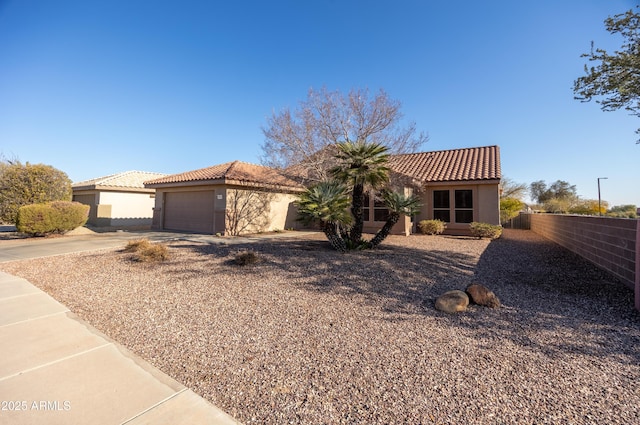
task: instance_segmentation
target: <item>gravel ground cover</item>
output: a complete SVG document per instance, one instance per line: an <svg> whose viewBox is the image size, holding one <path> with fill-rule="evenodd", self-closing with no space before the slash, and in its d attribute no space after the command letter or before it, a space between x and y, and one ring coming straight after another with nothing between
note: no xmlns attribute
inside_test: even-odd
<svg viewBox="0 0 640 425"><path fill-rule="evenodd" d="M323 423L580 424L640 424L640 316L633 308L633 291L589 263L529 231L505 230L503 238L493 241L441 236L390 237L378 250L341 254L330 250L323 236L270 240L244 246L178 242L170 243L171 260L161 264L139 264L119 250L105 250L0 264L2 270L29 279L88 322L246 424ZM496 310L473 305L465 312L451 316L433 309L436 297L450 289L463 289L472 282L484 284L496 293L504 305ZM234 255L244 250L254 250L261 261L242 267L233 264Z"/></svg>

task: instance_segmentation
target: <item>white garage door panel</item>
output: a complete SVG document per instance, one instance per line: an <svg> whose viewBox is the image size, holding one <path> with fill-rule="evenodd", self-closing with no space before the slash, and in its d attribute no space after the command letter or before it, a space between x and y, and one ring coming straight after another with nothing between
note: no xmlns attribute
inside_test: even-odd
<svg viewBox="0 0 640 425"><path fill-rule="evenodd" d="M177 230L199 232L212 234L214 227L214 191L195 191L193 192L169 192L164 194L165 200L164 229L171 230Z"/></svg>

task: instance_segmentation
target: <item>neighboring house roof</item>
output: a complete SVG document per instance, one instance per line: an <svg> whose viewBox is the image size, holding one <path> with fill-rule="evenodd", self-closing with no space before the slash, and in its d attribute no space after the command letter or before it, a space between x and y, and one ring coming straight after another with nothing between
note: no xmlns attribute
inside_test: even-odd
<svg viewBox="0 0 640 425"><path fill-rule="evenodd" d="M480 147L395 155L391 155L389 166L393 171L424 183L433 182L466 181L491 180L499 180L501 176L499 146L493 146Z"/></svg>
<svg viewBox="0 0 640 425"><path fill-rule="evenodd" d="M167 175L166 174L140 171L129 171L120 173L79 182L72 184L72 188L76 190L87 190L105 188L109 188L113 189L117 188L126 189L145 189L144 182L151 179L156 179Z"/></svg>
<svg viewBox="0 0 640 425"><path fill-rule="evenodd" d="M233 184L245 186L274 187L279 187L299 191L305 189L298 181L284 175L277 170L269 167L238 161L234 161L205 168L167 176L144 182L147 187L170 186L185 184Z"/></svg>

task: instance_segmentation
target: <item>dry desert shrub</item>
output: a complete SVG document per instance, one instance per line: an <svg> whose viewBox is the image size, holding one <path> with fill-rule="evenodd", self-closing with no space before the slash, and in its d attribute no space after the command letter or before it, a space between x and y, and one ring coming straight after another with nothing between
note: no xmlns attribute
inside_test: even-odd
<svg viewBox="0 0 640 425"><path fill-rule="evenodd" d="M139 262L158 262L168 260L168 248L165 244L159 243L152 243L145 239L129 241L127 245L124 249L124 252L129 252L133 253L132 260Z"/></svg>
<svg viewBox="0 0 640 425"><path fill-rule="evenodd" d="M244 251L236 254L233 261L237 265L244 266L256 263L260 260L258 256L254 251Z"/></svg>
<svg viewBox="0 0 640 425"><path fill-rule="evenodd" d="M137 240L133 240L128 242L123 251L126 252L136 252L140 250L148 248L151 244L147 239L141 239Z"/></svg>

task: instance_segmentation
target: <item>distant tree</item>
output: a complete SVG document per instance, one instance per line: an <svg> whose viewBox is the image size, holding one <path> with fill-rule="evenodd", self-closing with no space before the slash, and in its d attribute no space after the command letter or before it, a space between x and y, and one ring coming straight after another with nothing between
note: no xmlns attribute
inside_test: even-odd
<svg viewBox="0 0 640 425"><path fill-rule="evenodd" d="M635 205L629 204L627 205L613 206L607 211L606 215L608 216L622 218L637 218L637 206Z"/></svg>
<svg viewBox="0 0 640 425"><path fill-rule="evenodd" d="M51 201L71 201L72 197L71 181L65 173L51 166L42 164L23 164L16 160L9 161L3 160L0 164L0 221L11 223L16 223L18 209L24 205L45 203Z"/></svg>
<svg viewBox="0 0 640 425"><path fill-rule="evenodd" d="M590 101L594 98L599 98L596 102L600 104L603 111L612 111L624 108L640 118L640 16L631 9L622 14L618 14L608 18L604 21L606 30L612 34L620 34L624 40L620 50L609 54L605 49L595 48L592 41L590 53L581 55L593 62L598 62L596 66L589 67L585 65L586 75L574 80L574 88L575 98L584 102ZM640 128L635 132L640 135Z"/></svg>
<svg viewBox="0 0 640 425"><path fill-rule="evenodd" d="M502 223L506 223L511 219L517 216L524 207L523 200L529 190L527 185L523 183L517 183L510 179L503 176L501 183L500 208L500 218Z"/></svg>
<svg viewBox="0 0 640 425"><path fill-rule="evenodd" d="M544 204L554 199L563 201L569 205L577 200L576 185L570 185L567 181L557 180L548 187L544 181L541 180L531 183L530 188L530 193L533 200L540 204Z"/></svg>
<svg viewBox="0 0 640 425"><path fill-rule="evenodd" d="M502 190L501 197L506 199L507 198L512 198L517 199L522 201L526 196L529 191L529 189L526 183L518 183L507 177L503 177L501 181L501 186Z"/></svg>
<svg viewBox="0 0 640 425"><path fill-rule="evenodd" d="M544 203L547 199L547 193L548 189L546 184L544 180L540 180L530 184L529 191L532 199L539 204Z"/></svg>
<svg viewBox="0 0 640 425"><path fill-rule="evenodd" d="M570 185L567 181L558 180L549 186L550 198L565 199L576 199L577 195L576 185Z"/></svg>
<svg viewBox="0 0 640 425"><path fill-rule="evenodd" d="M603 201L599 202L598 200L580 199L569 209L569 213L583 215L604 215L607 209L607 202Z"/></svg>
<svg viewBox="0 0 640 425"><path fill-rule="evenodd" d="M412 122L402 128L401 102L393 100L382 90L371 96L368 90L354 89L345 95L338 91L332 92L324 88L319 91L309 90L306 100L301 102L295 110L286 109L278 113L274 112L262 130L265 137L261 162L266 165L282 169L302 163L307 179L315 181L327 180L331 177L328 170L335 165L334 156L337 151L336 144L341 142L356 141L379 144L387 148L391 154L415 152L428 138L424 133L416 134L416 125Z"/></svg>
<svg viewBox="0 0 640 425"><path fill-rule="evenodd" d="M568 199L552 198L546 201L542 204L544 211L549 213L560 214L565 214L569 212L573 205L573 201Z"/></svg>

